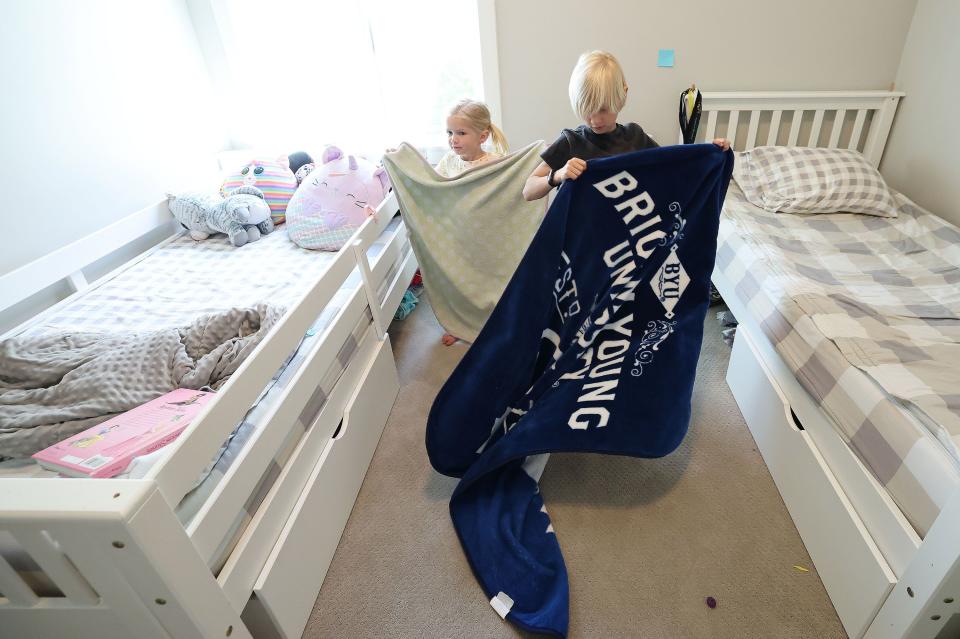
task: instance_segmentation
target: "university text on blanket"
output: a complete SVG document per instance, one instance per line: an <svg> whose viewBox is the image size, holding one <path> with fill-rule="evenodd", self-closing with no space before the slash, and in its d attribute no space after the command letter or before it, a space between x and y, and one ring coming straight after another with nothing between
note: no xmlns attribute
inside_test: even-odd
<svg viewBox="0 0 960 639"><path fill-rule="evenodd" d="M605 265L610 269L611 284L609 294L613 302L612 313L608 308L592 323L588 317L579 333L577 343L582 350L578 358L584 363L580 369L563 375L563 379L579 379L585 382L577 401L580 405L568 418L568 427L585 431L590 426L605 427L609 420L609 403L614 401L626 352L631 346L633 314L625 304L634 300L636 287L640 280L633 277L657 247L664 245L669 235L661 229L662 217L654 213L655 203L647 190L632 196L639 186L637 181L629 172L623 171L594 184L595 188L608 199L620 200L626 195L632 195L614 205L629 233L631 239L622 241L605 252L603 257ZM670 288L672 272L662 283L666 296L672 295Z"/></svg>

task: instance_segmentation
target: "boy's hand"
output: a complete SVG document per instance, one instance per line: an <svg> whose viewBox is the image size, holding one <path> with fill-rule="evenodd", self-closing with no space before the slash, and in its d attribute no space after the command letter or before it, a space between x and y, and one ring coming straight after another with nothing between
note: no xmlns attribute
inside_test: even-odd
<svg viewBox="0 0 960 639"><path fill-rule="evenodd" d="M565 165L564 167L555 173L561 182L569 179L571 180L575 180L586 170L586 161L579 158L571 158Z"/></svg>
<svg viewBox="0 0 960 639"><path fill-rule="evenodd" d="M725 138L717 138L712 141L713 144L718 146L725 151L730 149L730 141Z"/></svg>

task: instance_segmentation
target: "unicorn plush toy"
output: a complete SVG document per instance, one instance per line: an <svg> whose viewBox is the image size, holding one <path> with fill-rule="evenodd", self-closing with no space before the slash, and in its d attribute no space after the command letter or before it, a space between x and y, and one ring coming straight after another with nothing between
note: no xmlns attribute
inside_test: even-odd
<svg viewBox="0 0 960 639"><path fill-rule="evenodd" d="M306 176L287 206L287 229L292 241L304 248L332 251L339 250L354 232L384 199L388 190L388 179L385 170L363 158L344 154L338 147L330 146L322 154L321 161L311 173Z"/></svg>

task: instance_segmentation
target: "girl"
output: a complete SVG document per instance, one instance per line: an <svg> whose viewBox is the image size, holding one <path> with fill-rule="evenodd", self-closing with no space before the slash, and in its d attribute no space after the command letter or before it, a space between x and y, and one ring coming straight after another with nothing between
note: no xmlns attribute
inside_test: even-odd
<svg viewBox="0 0 960 639"><path fill-rule="evenodd" d="M581 55L569 81L569 97L573 110L585 124L575 129L564 129L560 137L541 154L543 161L528 179L522 193L527 201L542 198L565 180L576 180L586 169L586 160L656 147L657 143L636 123L618 124L616 118L625 105L628 89L621 66L613 55L599 50ZM725 150L729 148L729 140L718 138L712 142Z"/></svg>
<svg viewBox="0 0 960 639"><path fill-rule="evenodd" d="M488 107L482 102L466 99L457 103L451 110L446 122L448 142L451 150L444 155L435 168L436 172L445 177L454 177L469 169L495 160L505 155L508 149L506 138L500 129L492 123ZM447 346L454 344L458 338L446 332L441 339L442 343ZM492 150L486 151L481 146L490 139Z"/></svg>
<svg viewBox="0 0 960 639"><path fill-rule="evenodd" d="M448 143L451 149L440 161L435 168L438 173L445 177L454 177L469 169L490 162L507 154L507 141L501 130L491 122L490 110L482 102L466 99L459 102L452 108L446 120ZM493 151L486 151L481 147L489 138L492 143Z"/></svg>

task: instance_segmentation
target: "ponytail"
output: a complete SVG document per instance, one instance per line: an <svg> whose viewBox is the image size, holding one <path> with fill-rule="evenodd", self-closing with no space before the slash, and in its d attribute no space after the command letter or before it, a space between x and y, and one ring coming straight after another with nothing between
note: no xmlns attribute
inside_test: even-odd
<svg viewBox="0 0 960 639"><path fill-rule="evenodd" d="M491 122L489 126L491 133L491 141L495 151L502 155L506 155L508 152L508 144L505 136L501 129Z"/></svg>

